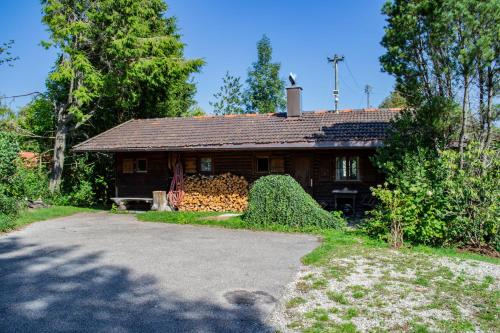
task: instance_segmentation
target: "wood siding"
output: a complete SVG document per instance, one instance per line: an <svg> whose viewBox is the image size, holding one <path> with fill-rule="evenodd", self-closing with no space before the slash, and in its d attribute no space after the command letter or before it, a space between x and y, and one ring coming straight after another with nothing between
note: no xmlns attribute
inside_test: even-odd
<svg viewBox="0 0 500 333"><path fill-rule="evenodd" d="M229 172L236 175L243 176L251 183L260 177L273 172L257 172L257 158L266 157L280 161L273 161L273 165L284 165L284 173L289 174L298 180L305 189L319 202L328 208L333 208L333 199L332 190L345 188L358 191L357 200L357 207L362 208L359 204L363 198L370 193L369 188L383 182L383 176L379 174L369 159L373 154L375 150L362 149L340 150L303 151L286 151L206 152L198 152L180 153L181 160L196 159L198 173L200 160L203 156L212 158L212 174L220 174ZM155 190L168 190L171 178L171 172L167 166L168 152L151 152L147 153L116 153L116 196L151 197L151 192ZM339 181L335 179L335 159L342 156L359 156L359 180L345 181ZM147 173L123 173L122 167L124 159L139 159L147 158Z"/></svg>

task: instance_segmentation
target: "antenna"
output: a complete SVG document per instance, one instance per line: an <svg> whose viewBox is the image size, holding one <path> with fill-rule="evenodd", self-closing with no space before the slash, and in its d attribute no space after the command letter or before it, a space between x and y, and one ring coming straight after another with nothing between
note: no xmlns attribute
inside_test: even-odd
<svg viewBox="0 0 500 333"><path fill-rule="evenodd" d="M370 105L370 93L372 92L373 88L373 87L367 84L366 86L365 84L365 88L364 91L367 96L367 108L368 108L372 107Z"/></svg>
<svg viewBox="0 0 500 333"><path fill-rule="evenodd" d="M334 66L335 84L333 92L334 99L335 105L335 112L339 111L338 110L339 94L338 73L338 63L344 60L344 56L335 54L333 58L327 58L328 63L333 63Z"/></svg>

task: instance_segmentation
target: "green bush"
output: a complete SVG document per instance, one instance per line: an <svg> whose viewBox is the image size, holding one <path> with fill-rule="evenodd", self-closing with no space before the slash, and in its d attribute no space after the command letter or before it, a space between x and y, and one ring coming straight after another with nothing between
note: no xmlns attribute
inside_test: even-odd
<svg viewBox="0 0 500 333"><path fill-rule="evenodd" d="M460 168L459 153L453 150L445 150L436 155L431 152L420 149L415 154L405 154L397 167L393 167L389 161L384 165L388 171L387 183L372 189L373 194L380 202L365 222L364 229L372 236L389 240L397 247L403 240L410 243L451 246L467 246L478 247L487 246L500 250L500 206L500 162L497 156L498 152L482 150L471 141L464 154L463 168Z"/></svg>
<svg viewBox="0 0 500 333"><path fill-rule="evenodd" d="M101 182L102 182L102 177L97 177L94 173L94 165L90 163L87 155L77 155L71 157L71 164L66 167L66 171L62 186L61 192L56 194L56 195L53 199L53 204L67 206L65 205L84 207L93 207L96 203L95 184Z"/></svg>
<svg viewBox="0 0 500 333"><path fill-rule="evenodd" d="M17 213L19 208L18 202L16 197L14 180L17 169L17 165L16 161L18 157L19 150L19 146L15 136L6 132L0 132L0 227L3 229L6 225L10 223Z"/></svg>
<svg viewBox="0 0 500 333"><path fill-rule="evenodd" d="M318 203L307 193L304 190L298 182L290 176L286 175L271 175L262 177L255 182L250 189L248 210L243 217L244 221L249 224L268 227L279 226L295 229L336 228L340 228L345 226L345 220L338 214L332 214L322 209Z"/></svg>
<svg viewBox="0 0 500 333"><path fill-rule="evenodd" d="M48 189L48 178L47 173L45 169L31 168L27 168L19 163L15 176L13 178L13 186L12 190L15 197L28 199L35 200L39 198L46 199L50 196Z"/></svg>
<svg viewBox="0 0 500 333"><path fill-rule="evenodd" d="M442 244L445 240L447 217L445 212L446 200L443 190L441 179L446 171L428 151L420 149L415 153L407 154L399 161L400 165L395 168L387 162L386 167L389 172L387 176L387 182L372 189L372 194L378 199L379 205L370 213L370 217L365 222L364 229L372 236L376 236L392 242L394 246L399 247L404 240L411 243L435 245Z"/></svg>

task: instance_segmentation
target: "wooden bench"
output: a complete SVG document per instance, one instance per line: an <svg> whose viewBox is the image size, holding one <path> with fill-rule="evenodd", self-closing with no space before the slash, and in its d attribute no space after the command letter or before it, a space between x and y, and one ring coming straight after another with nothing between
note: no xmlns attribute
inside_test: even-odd
<svg viewBox="0 0 500 333"><path fill-rule="evenodd" d="M127 203L132 202L144 202L150 204L154 203L153 202L153 198L147 198L129 197L116 197L112 198L109 198L117 205L119 210L127 210L127 206L126 208Z"/></svg>

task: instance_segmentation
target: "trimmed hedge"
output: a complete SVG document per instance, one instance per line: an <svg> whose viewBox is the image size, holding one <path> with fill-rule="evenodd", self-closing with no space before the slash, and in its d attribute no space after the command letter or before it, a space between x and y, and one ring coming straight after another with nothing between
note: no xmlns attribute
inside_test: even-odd
<svg viewBox="0 0 500 333"><path fill-rule="evenodd" d="M244 221L250 224L261 226L283 226L295 229L334 228L341 228L345 226L345 220L337 213L332 214L324 210L301 186L295 179L288 175L272 175L262 177L255 182L250 189L248 210L243 217Z"/></svg>

